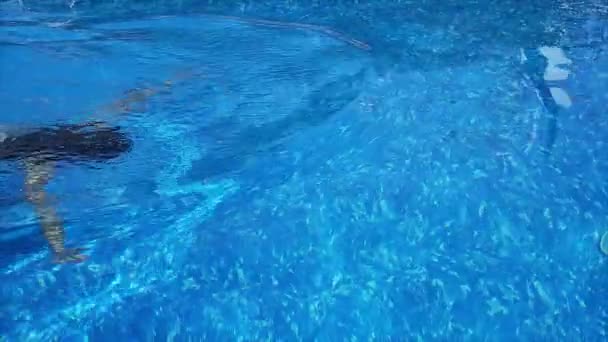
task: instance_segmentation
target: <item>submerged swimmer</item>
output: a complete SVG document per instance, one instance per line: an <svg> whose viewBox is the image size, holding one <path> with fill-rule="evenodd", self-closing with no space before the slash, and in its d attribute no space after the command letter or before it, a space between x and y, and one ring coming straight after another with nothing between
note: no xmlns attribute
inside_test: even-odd
<svg viewBox="0 0 608 342"><path fill-rule="evenodd" d="M64 229L63 224L44 188L52 177L54 164L61 161L103 161L116 157L129 150L132 143L128 136L117 128L109 128L101 127L96 124L87 124L83 125L67 125L51 128L42 128L19 134L4 133L0 142L0 160L11 160L19 162L25 170L25 197L34 207L44 235L50 246L56 262L78 262L85 259L81 249L66 249L64 243Z"/></svg>
<svg viewBox="0 0 608 342"><path fill-rule="evenodd" d="M66 248L64 242L64 228L63 223L44 188L52 177L55 163L60 162L71 162L86 161L103 162L117 157L129 151L133 143L129 136L117 126L111 126L104 122L94 121L81 124L73 124L27 130L12 130L0 125L0 161L15 161L25 169L25 184L24 188L27 201L34 207L44 235L54 255L54 261L59 263L70 262L80 262L86 259L80 248L72 249ZM151 96L170 89L172 82L167 80L163 87L130 90L125 97L113 103L104 109L104 114L119 114L128 113L133 105L144 102Z"/></svg>
<svg viewBox="0 0 608 342"><path fill-rule="evenodd" d="M572 62L561 48L553 47L542 47L526 52L522 49L521 52L521 62L526 64L527 69L525 78L529 80L534 88L539 99L545 111L544 116L545 116L544 143L541 148L542 152L547 155L550 155L555 144L558 132L558 120L561 113L572 106L572 100L565 88L567 81L570 76L570 72L568 67Z"/></svg>

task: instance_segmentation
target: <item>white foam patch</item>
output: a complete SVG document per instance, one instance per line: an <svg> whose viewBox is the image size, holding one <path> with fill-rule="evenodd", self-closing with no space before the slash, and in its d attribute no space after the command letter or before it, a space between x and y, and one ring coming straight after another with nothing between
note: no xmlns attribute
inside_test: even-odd
<svg viewBox="0 0 608 342"><path fill-rule="evenodd" d="M566 57L565 53L562 48L556 47L545 47L547 46L539 48L540 53L547 58L548 65L547 66L544 73L544 79L548 81L559 81L564 80L568 78L570 71L561 66L572 64L572 61Z"/></svg>
<svg viewBox="0 0 608 342"><path fill-rule="evenodd" d="M539 48L540 53L548 59L549 64L554 66L566 64L570 64L573 62L568 58L567 58L564 51L559 47L550 47L544 46Z"/></svg>
<svg viewBox="0 0 608 342"><path fill-rule="evenodd" d="M546 69L544 75L544 79L547 81L559 81L568 79L570 72L567 70L554 65L549 65Z"/></svg>
<svg viewBox="0 0 608 342"><path fill-rule="evenodd" d="M556 103L561 106L565 108L570 108L572 105L572 101L570 97L567 92L563 89L558 87L551 87L550 90L552 96Z"/></svg>
<svg viewBox="0 0 608 342"><path fill-rule="evenodd" d="M563 81L568 79L570 74L569 70L564 66L569 65L573 62L567 57L562 49L558 47L549 47L545 46L539 48L540 53L547 58L547 63L548 63L543 76L546 81ZM556 104L564 108L570 108L572 105L572 101L566 90L560 87L550 87L550 92Z"/></svg>

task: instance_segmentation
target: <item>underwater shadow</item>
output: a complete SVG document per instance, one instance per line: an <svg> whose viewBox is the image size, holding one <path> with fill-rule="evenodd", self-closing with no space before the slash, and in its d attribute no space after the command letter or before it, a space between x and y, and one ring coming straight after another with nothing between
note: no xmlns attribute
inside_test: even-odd
<svg viewBox="0 0 608 342"><path fill-rule="evenodd" d="M290 137L305 129L321 125L326 122L354 101L360 94L367 69L363 69L353 75L346 75L334 81L328 82L311 92L304 101L304 105L294 113L276 121L259 126L239 127L229 128L224 122L209 126L198 132L206 140L211 140L212 146L203 158L195 162L187 178L202 179L211 178L240 171L249 159L260 153L266 153L279 148Z"/></svg>

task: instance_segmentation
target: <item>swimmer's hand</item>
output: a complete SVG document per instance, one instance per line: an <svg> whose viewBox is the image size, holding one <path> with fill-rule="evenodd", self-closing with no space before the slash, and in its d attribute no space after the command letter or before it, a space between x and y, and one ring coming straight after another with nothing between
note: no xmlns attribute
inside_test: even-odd
<svg viewBox="0 0 608 342"><path fill-rule="evenodd" d="M56 263L79 263L85 261L87 258L87 256L80 253L85 250L82 248L76 248L72 249L65 249L60 252L55 252L54 259L53 261Z"/></svg>
<svg viewBox="0 0 608 342"><path fill-rule="evenodd" d="M202 77L203 71L197 70L193 67L185 67L176 71L171 78L164 81L163 83L166 88L170 88L174 85L191 79L197 77Z"/></svg>

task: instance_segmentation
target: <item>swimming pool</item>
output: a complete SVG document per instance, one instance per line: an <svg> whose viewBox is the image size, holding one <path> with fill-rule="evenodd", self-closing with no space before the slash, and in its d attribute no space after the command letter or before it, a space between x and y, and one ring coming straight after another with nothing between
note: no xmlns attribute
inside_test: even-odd
<svg viewBox="0 0 608 342"><path fill-rule="evenodd" d="M34 213L23 194L23 171L16 163L0 162L0 340L265 340L582 340L605 341L608 327L608 259L598 250L600 235L607 231L608 123L605 106L608 89L608 8L600 2L532 2L524 8L518 1L337 1L325 4L290 1L199 3L187 1L62 1L30 2L2 1L0 92L2 126L39 126L101 118L118 124L134 141L131 151L107 163L59 164L48 187L65 222L67 245L87 248L88 260L78 264L54 265ZM117 115L130 90L161 86L177 76L180 82Z"/></svg>

